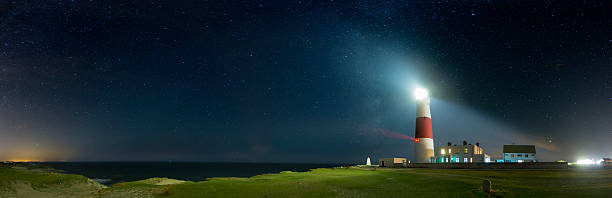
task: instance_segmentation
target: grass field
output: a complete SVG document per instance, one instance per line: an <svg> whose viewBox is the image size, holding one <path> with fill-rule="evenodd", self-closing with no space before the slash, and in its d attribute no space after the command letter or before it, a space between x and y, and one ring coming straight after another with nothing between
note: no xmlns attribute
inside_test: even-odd
<svg viewBox="0 0 612 198"><path fill-rule="evenodd" d="M200 182L184 182L162 178L116 184L108 188L104 188L81 176L8 168L0 168L0 188L6 193L0 197L16 196L14 187L24 188L24 184L30 185L32 190L45 193L50 197L612 197L612 169L529 170L471 170L449 169L373 169L352 168L318 169L307 172L288 172L261 175L249 178L214 178ZM491 179L493 186L493 194L482 193L480 189L483 179ZM20 190L29 193L33 192Z"/></svg>

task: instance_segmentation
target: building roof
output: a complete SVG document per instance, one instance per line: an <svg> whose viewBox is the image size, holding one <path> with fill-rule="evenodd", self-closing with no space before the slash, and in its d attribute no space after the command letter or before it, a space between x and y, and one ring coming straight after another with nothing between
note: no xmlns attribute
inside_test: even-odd
<svg viewBox="0 0 612 198"><path fill-rule="evenodd" d="M536 153L536 150L534 145L504 145L503 149L503 153Z"/></svg>

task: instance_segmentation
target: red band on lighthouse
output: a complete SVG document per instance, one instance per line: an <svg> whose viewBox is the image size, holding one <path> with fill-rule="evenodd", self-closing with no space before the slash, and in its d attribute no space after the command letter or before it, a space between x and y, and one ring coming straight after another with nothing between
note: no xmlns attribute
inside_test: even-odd
<svg viewBox="0 0 612 198"><path fill-rule="evenodd" d="M431 118L425 117L420 117L416 119L415 138L433 138L433 136L432 123Z"/></svg>

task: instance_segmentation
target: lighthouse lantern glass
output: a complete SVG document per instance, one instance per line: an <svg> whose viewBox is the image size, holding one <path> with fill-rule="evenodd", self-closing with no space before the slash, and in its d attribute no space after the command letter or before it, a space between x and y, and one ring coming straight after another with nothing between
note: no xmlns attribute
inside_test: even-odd
<svg viewBox="0 0 612 198"><path fill-rule="evenodd" d="M428 91L425 89L421 88L417 88L414 92L415 97L418 101L419 100L426 98L428 95Z"/></svg>

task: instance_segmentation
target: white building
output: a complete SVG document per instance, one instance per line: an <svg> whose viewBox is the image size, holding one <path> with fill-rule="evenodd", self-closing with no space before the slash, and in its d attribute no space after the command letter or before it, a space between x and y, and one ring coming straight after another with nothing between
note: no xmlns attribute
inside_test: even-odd
<svg viewBox="0 0 612 198"><path fill-rule="evenodd" d="M485 154L483 149L477 142L475 145L469 144L464 140L463 145L453 145L449 142L446 146L442 146L438 149L436 153L438 154L436 158L436 163L464 163L485 162L489 162L486 160L491 158L486 154Z"/></svg>
<svg viewBox="0 0 612 198"><path fill-rule="evenodd" d="M504 157L504 162L516 162L520 163L525 162L537 162L536 155L536 149L534 145L504 145L503 149Z"/></svg>

